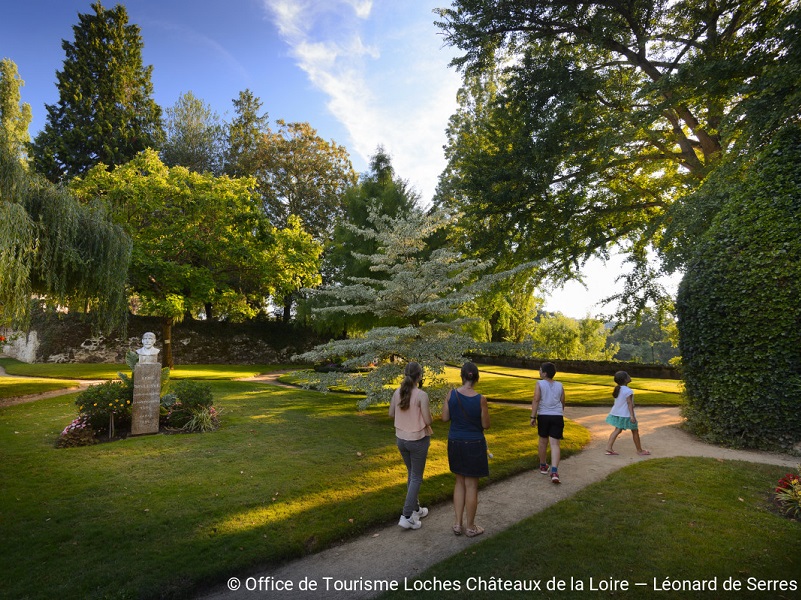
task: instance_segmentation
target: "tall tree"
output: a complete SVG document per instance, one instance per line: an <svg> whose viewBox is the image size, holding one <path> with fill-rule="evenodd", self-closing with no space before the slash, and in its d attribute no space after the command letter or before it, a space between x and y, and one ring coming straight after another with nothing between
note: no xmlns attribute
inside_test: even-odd
<svg viewBox="0 0 801 600"><path fill-rule="evenodd" d="M244 90L233 100L235 116L228 128L227 153L225 169L228 174L234 176L255 176L258 172L260 150L270 132L268 114L261 112L262 101L249 90Z"/></svg>
<svg viewBox="0 0 801 600"><path fill-rule="evenodd" d="M425 368L431 388L442 391L446 385L443 375L446 363L460 363L474 341L462 332L463 319L458 318L458 309L497 280L510 274L484 275L491 263L468 258L449 248L428 249L427 242L437 231L450 225L451 219L442 211L425 212L418 208L395 218L379 214L377 208L371 206L368 217L369 225L358 230L361 236L376 241L378 251L368 256L357 256L371 263L371 277L352 278L350 284L323 287L314 293L336 300L334 304L318 309L318 313L341 312L352 315L371 314L382 323L364 334L350 339L332 341L298 357L301 360L314 362L344 360L342 364L345 369L377 365L364 377L358 374L338 373L316 375L314 384L323 389L344 383L367 392L362 406L389 400L390 386L397 381L407 361L417 361Z"/></svg>
<svg viewBox="0 0 801 600"><path fill-rule="evenodd" d="M17 156L24 161L27 156L27 147L30 141L28 130L32 119L31 106L27 103L22 103L20 90L25 82L20 78L16 64L8 58L3 58L0 62L0 144L5 145L10 153Z"/></svg>
<svg viewBox="0 0 801 600"><path fill-rule="evenodd" d="M439 202L459 206L476 237L475 242L486 254L547 259L552 275L571 276L591 254L604 254L613 244L625 244L642 273L648 246L661 240L667 207L696 186L718 165L742 129L732 117L747 83L763 78L766 67L781 59L782 47L762 42L770 37L791 0L664 1L538 0L522 3L509 0L457 0L451 8L438 10L448 43L464 51L453 63L465 73L460 109L449 124L448 167L442 178Z"/></svg>
<svg viewBox="0 0 801 600"><path fill-rule="evenodd" d="M330 239L335 224L344 212L344 192L358 180L345 148L332 141L324 141L308 123L288 123L278 119L278 130L267 135L260 151L258 170L256 174L259 191L263 198L265 211L275 227L285 227L291 214L300 218L305 229L313 234L318 241L323 242Z"/></svg>
<svg viewBox="0 0 801 600"><path fill-rule="evenodd" d="M225 128L218 114L208 105L190 91L181 95L174 106L166 109L165 128L166 138L160 152L162 160L167 166L183 166L191 171L219 175L223 173L226 150Z"/></svg>
<svg viewBox="0 0 801 600"><path fill-rule="evenodd" d="M127 298L125 284L131 252L131 242L123 230L112 222L105 210L99 205L81 205L66 189L56 186L25 169L13 144L0 143L0 325L25 326L30 316L31 295L36 294L48 302L80 311L89 310L95 329L107 333L114 329L123 330L125 325ZM4 125L0 129L0 137L6 137Z"/></svg>
<svg viewBox="0 0 801 600"><path fill-rule="evenodd" d="M59 181L83 174L92 166L101 162L109 166L123 164L145 148L159 146L162 138L161 109L152 98L151 66L144 67L142 60L143 43L138 26L128 24L128 16L124 5L117 5L109 11L98 2L91 5L95 14L79 14L79 24L73 27L74 42L63 41L62 46L66 55L62 71L57 72L59 99L55 105L46 105L48 116L44 129L35 137L32 153L35 169L53 181Z"/></svg>
<svg viewBox="0 0 801 600"><path fill-rule="evenodd" d="M276 232L263 216L258 198L253 194L253 178L216 177L209 173L200 174L181 167L166 167L153 150L146 150L133 160L110 171L102 164L91 169L84 178L76 178L70 186L83 199L101 199L108 204L115 220L129 232L134 244L129 283L143 313L161 317L163 322L164 360L168 366L172 361L172 326L188 315L196 316L203 312L209 320L217 317L235 321L254 316L264 308L265 300L271 296L281 297L289 288L318 284L320 247L293 221L286 230Z"/></svg>

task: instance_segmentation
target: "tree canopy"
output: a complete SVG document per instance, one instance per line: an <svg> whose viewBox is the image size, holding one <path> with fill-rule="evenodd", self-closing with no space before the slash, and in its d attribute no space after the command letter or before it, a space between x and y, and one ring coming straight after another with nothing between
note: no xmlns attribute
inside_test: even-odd
<svg viewBox="0 0 801 600"><path fill-rule="evenodd" d="M82 175L95 164L118 165L128 161L145 148L159 146L162 138L161 109L152 98L151 66L144 67L142 59L143 44L138 26L129 24L126 8L119 4L109 10L97 2L91 5L95 14L79 14L79 24L73 27L74 42L63 41L62 46L66 54L62 70L57 73L59 100L55 105L47 105L47 123L34 140L32 155L36 170L55 182Z"/></svg>
<svg viewBox="0 0 801 600"><path fill-rule="evenodd" d="M226 153L226 129L219 116L204 102L190 91L181 95L174 106L166 109L165 128L166 138L160 150L162 161L168 166L183 166L192 171L219 175L223 172Z"/></svg>
<svg viewBox="0 0 801 600"><path fill-rule="evenodd" d="M453 63L464 72L465 84L460 94L460 107L449 123L447 149L448 166L441 179L437 202L463 210L476 249L512 261L540 258L546 261L550 277L573 276L588 257L605 253L616 244L626 247L643 275L649 247L661 245L669 207L699 185L731 149L743 128L736 109L747 93L759 95L758 82L787 49L772 43L790 0L708 2L685 0L674 2L538 0L523 3L510 0L457 0L452 7L438 10L447 42L463 52ZM646 286L638 292L655 292Z"/></svg>
<svg viewBox="0 0 801 600"><path fill-rule="evenodd" d="M91 169L85 177L74 180L70 187L83 199L100 199L108 205L115 220L129 232L134 243L130 277L131 289L137 296L141 313L162 316L166 327L188 315L198 316L202 312L208 319L221 318L234 321L254 316L263 310L267 297L278 297L300 287L318 283L321 248L294 220L283 230L277 232L264 217L251 178L216 177L209 173L195 173L183 167L166 167L153 150L145 150L133 160L110 171L102 164ZM165 345L170 340L165 329Z"/></svg>

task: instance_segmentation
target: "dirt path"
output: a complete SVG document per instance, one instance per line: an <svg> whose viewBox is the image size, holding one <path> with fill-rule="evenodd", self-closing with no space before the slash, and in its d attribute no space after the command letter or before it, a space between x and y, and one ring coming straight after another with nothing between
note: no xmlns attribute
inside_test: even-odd
<svg viewBox="0 0 801 600"><path fill-rule="evenodd" d="M294 591L280 591L280 598L350 599L376 597L377 592L325 590L326 576L331 587L338 581L360 580L403 581L404 577L413 578L432 565L464 550L477 541L499 532L598 481L614 471L634 462L674 456L702 456L728 460L741 460L794 467L800 459L782 455L758 452L728 450L702 443L676 426L682 421L677 407L637 408L643 445L653 453L650 457L639 457L629 435L623 434L614 445L619 456L605 456L604 451L610 428L604 421L609 409L604 407L567 407L565 416L588 428L592 435L590 444L580 453L562 461L560 465L561 485L553 485L547 477L534 470L488 486L479 492L479 506L476 521L487 529L484 535L474 538L452 535L453 510L451 502L432 507L420 530L408 531L393 524L375 530L347 543L280 566L252 573L251 586L261 577L293 581ZM218 588L199 597L205 600L229 600L259 597L259 592L246 590L247 577L238 577L239 591L231 591L223 580ZM319 583L315 592L297 590L304 577ZM265 597L274 595L262 592Z"/></svg>

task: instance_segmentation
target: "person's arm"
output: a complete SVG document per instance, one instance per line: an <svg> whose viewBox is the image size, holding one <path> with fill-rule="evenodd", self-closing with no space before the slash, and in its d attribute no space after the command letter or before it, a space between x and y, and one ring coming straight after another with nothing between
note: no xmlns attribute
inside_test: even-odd
<svg viewBox="0 0 801 600"><path fill-rule="evenodd" d="M450 420L449 407L449 402L450 394L443 403L441 418L442 422L446 422Z"/></svg>
<svg viewBox="0 0 801 600"><path fill-rule="evenodd" d="M420 405L421 411L425 424L430 426L432 424L433 420L430 410L430 402L427 393L421 391L420 401Z"/></svg>
<svg viewBox="0 0 801 600"><path fill-rule="evenodd" d="M633 395L634 394L631 394L626 398L630 415L630 419L632 423L636 423L637 421L634 410Z"/></svg>
<svg viewBox="0 0 801 600"><path fill-rule="evenodd" d="M561 395L560 399L563 412L564 412L565 406L565 397L564 386L562 386Z"/></svg>
<svg viewBox="0 0 801 600"><path fill-rule="evenodd" d="M488 409L488 405L486 397L482 395L480 399L481 407L481 421L483 429L485 430L490 428L490 418Z"/></svg>
<svg viewBox="0 0 801 600"><path fill-rule="evenodd" d="M530 425L535 427L537 416L538 407L540 400L540 387L538 383L535 387L534 395L531 408L531 414Z"/></svg>
<svg viewBox="0 0 801 600"><path fill-rule="evenodd" d="M389 417L394 418L395 414L395 412L396 396L398 395L398 391L396 390L391 399L388 414Z"/></svg>

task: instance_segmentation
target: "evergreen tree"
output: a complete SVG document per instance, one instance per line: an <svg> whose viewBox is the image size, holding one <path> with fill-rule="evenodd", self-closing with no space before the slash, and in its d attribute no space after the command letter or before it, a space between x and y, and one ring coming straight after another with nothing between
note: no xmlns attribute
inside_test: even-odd
<svg viewBox="0 0 801 600"><path fill-rule="evenodd" d="M91 5L95 14L79 14L79 24L73 27L74 42L62 41L66 55L62 71L57 72L59 99L55 105L46 105L48 116L44 129L36 136L33 146L33 160L36 170L53 181L61 181L84 173L92 166L100 162L110 166L125 163L146 147L158 147L162 138L161 109L152 98L151 66L145 67L142 62L143 43L138 25L129 25L126 8L120 4L108 11L98 2Z"/></svg>
<svg viewBox="0 0 801 600"><path fill-rule="evenodd" d="M196 173L211 173L215 175L222 174L225 157L225 128L216 112L190 91L181 95L174 106L166 109L166 117L165 121L166 139L160 153L163 163L169 167L182 166Z"/></svg>
<svg viewBox="0 0 801 600"><path fill-rule="evenodd" d="M261 113L262 101L249 90L240 91L238 98L233 100L236 116L228 127L227 153L225 171L230 175L239 177L246 176L255 176L259 166L259 151L270 131L267 113Z"/></svg>
<svg viewBox="0 0 801 600"><path fill-rule="evenodd" d="M370 276L351 278L351 283L326 287L313 292L336 300L336 305L318 309L318 314L336 311L351 315L371 314L383 323L360 337L331 341L295 358L308 362L335 362L344 359L342 366L346 371L374 365L365 376L356 373L338 372L314 375L311 384L325 390L336 384L367 391L361 407L387 400L407 361L416 361L423 365L434 398L448 386L443 376L446 363L461 363L473 340L461 332L465 320L456 317L459 308L498 280L511 274L482 275L492 263L467 258L449 248L428 249L426 243L436 232L450 225L451 220L443 211L425 212L417 207L395 218L379 214L377 207L370 207L368 215L369 226L362 228L351 226L360 236L376 243L377 251L369 256L356 253L356 258L370 262Z"/></svg>

